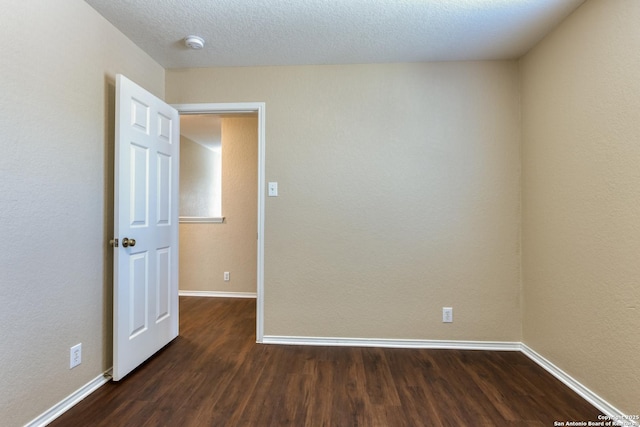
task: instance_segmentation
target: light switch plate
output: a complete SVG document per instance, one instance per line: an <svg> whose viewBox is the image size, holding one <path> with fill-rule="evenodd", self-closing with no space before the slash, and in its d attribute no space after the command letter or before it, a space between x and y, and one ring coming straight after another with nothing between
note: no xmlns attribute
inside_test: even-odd
<svg viewBox="0 0 640 427"><path fill-rule="evenodd" d="M277 197L278 195L278 183L276 182L269 182L268 185L268 196L271 197Z"/></svg>

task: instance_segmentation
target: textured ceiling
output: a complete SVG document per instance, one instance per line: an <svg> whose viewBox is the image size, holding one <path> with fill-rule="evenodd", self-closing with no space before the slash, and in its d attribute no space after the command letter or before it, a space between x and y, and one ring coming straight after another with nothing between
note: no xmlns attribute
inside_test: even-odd
<svg viewBox="0 0 640 427"><path fill-rule="evenodd" d="M85 0L165 68L231 66L373 63L501 59L519 58L585 0ZM204 49L196 51L185 48L183 38L192 34L203 37L206 41Z"/></svg>

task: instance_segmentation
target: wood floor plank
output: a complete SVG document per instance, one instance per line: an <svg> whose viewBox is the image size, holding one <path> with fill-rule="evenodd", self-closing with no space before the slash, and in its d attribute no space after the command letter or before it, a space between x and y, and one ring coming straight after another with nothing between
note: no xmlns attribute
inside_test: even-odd
<svg viewBox="0 0 640 427"><path fill-rule="evenodd" d="M180 297L180 336L119 383L108 383L51 423L51 427L92 426L182 426L189 427L212 426L470 426L552 426L554 421L595 421L600 412L521 353L476 351L259 345L255 343L255 300Z"/></svg>

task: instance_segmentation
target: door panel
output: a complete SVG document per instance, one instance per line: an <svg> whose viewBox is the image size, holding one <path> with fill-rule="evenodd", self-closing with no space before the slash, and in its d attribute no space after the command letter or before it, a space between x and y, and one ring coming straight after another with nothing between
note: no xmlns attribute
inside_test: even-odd
<svg viewBox="0 0 640 427"><path fill-rule="evenodd" d="M156 322L160 322L171 316L170 307L170 297L171 289L169 285L169 278L171 275L171 248L163 248L158 250L157 255L157 269L158 267L156 295L157 295L155 307L156 307Z"/></svg>
<svg viewBox="0 0 640 427"><path fill-rule="evenodd" d="M178 335L178 194L179 118L178 111L119 74L116 83L116 106L115 205L114 220L115 236L120 242L114 249L114 334L113 377L117 382Z"/></svg>
<svg viewBox="0 0 640 427"><path fill-rule="evenodd" d="M148 285L148 272L147 252L134 254L129 257L130 269L129 298L129 308L130 318L129 339L133 339L138 335L145 332L147 329Z"/></svg>
<svg viewBox="0 0 640 427"><path fill-rule="evenodd" d="M131 207L131 227L146 227L148 223L148 197L149 173L148 148L131 142L130 146L131 154L130 152L131 172L130 176L131 182L131 193L130 197Z"/></svg>
<svg viewBox="0 0 640 427"><path fill-rule="evenodd" d="M171 226L171 220L170 216L172 200L171 195L171 183L172 173L171 156L163 153L158 153L157 162L158 177L157 184L157 226Z"/></svg>

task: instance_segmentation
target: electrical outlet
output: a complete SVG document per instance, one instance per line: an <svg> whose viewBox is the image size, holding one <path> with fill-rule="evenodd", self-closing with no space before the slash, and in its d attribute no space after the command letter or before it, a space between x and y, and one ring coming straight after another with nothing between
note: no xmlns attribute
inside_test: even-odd
<svg viewBox="0 0 640 427"><path fill-rule="evenodd" d="M452 307L443 307L442 312L442 322L445 323L452 323L453 321L453 311Z"/></svg>
<svg viewBox="0 0 640 427"><path fill-rule="evenodd" d="M230 281L230 272L224 272L224 281Z"/></svg>
<svg viewBox="0 0 640 427"><path fill-rule="evenodd" d="M81 354L82 350L82 344L80 343L70 348L70 369L72 369L77 366L81 364L82 356Z"/></svg>

